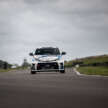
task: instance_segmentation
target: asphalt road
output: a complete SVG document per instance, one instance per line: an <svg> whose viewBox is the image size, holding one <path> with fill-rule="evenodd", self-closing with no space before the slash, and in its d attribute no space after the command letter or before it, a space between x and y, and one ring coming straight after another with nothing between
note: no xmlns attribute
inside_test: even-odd
<svg viewBox="0 0 108 108"><path fill-rule="evenodd" d="M71 69L66 69L66 73L64 74L62 74L54 72L44 72L33 75L30 74L29 70L23 71L25 70L21 71L10 72L0 73L0 108L108 108L108 77L104 77L86 76L79 76L70 68Z"/></svg>

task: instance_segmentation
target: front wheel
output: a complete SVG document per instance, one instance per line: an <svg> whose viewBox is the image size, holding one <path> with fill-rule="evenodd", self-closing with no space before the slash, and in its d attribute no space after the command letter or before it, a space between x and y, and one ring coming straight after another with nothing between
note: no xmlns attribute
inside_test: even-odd
<svg viewBox="0 0 108 108"><path fill-rule="evenodd" d="M36 72L35 71L31 71L31 74L36 74Z"/></svg>
<svg viewBox="0 0 108 108"><path fill-rule="evenodd" d="M65 73L65 70L60 70L60 73Z"/></svg>

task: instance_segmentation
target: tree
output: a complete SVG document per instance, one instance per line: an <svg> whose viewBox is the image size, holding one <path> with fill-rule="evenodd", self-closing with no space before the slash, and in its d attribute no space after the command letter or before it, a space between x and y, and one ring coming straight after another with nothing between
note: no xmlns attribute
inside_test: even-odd
<svg viewBox="0 0 108 108"><path fill-rule="evenodd" d="M22 66L23 68L31 66L30 65L27 61L27 59L24 59L23 62Z"/></svg>
<svg viewBox="0 0 108 108"><path fill-rule="evenodd" d="M5 61L0 60L0 69L6 69L11 68L12 65Z"/></svg>

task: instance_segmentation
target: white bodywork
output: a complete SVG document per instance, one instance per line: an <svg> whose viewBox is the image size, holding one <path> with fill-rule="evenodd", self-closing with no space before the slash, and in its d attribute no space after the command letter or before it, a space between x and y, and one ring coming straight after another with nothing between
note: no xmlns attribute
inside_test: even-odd
<svg viewBox="0 0 108 108"><path fill-rule="evenodd" d="M53 56L49 55L50 56L46 55L39 55L37 56L33 56L32 63L33 64L35 65L35 69L31 70L34 71L40 71L38 70L37 69L37 64L40 63L51 63L56 62L58 64L59 68L59 69L49 69L50 70L62 70L65 68L60 69L60 64L61 63L63 63L64 66L64 61L62 55ZM49 70L47 69L45 69L45 70ZM44 71L43 69L42 71Z"/></svg>
<svg viewBox="0 0 108 108"><path fill-rule="evenodd" d="M32 64L31 69L32 73L34 70L34 72L49 71L64 71L64 60L62 54L58 54L60 55L33 55Z"/></svg>

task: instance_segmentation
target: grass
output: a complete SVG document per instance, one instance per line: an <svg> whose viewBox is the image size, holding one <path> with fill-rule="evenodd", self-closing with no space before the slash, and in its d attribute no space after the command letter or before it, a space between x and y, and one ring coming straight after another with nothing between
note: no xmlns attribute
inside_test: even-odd
<svg viewBox="0 0 108 108"><path fill-rule="evenodd" d="M108 55L104 55L100 56L96 56L92 57L94 56L86 58L82 59L82 60L84 63L85 64L100 63L108 62Z"/></svg>
<svg viewBox="0 0 108 108"><path fill-rule="evenodd" d="M8 72L16 69L0 69L0 72Z"/></svg>
<svg viewBox="0 0 108 108"><path fill-rule="evenodd" d="M19 68L11 69L0 69L0 72L6 72L18 70L26 70L28 68L26 67L17 67Z"/></svg>
<svg viewBox="0 0 108 108"><path fill-rule="evenodd" d="M81 74L94 75L99 75L108 76L108 67L102 66L92 67L94 66L90 66L88 67L80 67L77 69Z"/></svg>
<svg viewBox="0 0 108 108"><path fill-rule="evenodd" d="M103 63L108 62L108 55L102 55L98 56L93 56L82 58L77 59L68 61L69 62L65 62L65 66L68 67L73 67L71 66L75 63L82 62L84 66L85 65L93 65L94 63L98 63L105 64Z"/></svg>

